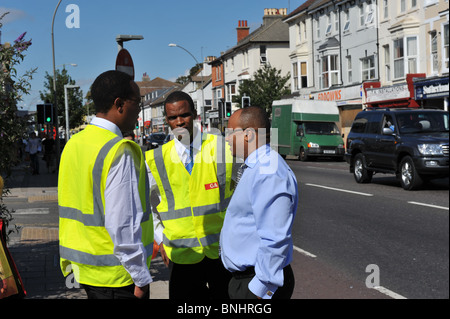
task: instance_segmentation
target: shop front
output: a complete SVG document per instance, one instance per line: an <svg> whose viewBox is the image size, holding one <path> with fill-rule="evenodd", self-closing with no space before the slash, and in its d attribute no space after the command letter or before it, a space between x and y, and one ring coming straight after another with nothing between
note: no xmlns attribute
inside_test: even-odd
<svg viewBox="0 0 450 319"><path fill-rule="evenodd" d="M310 95L310 99L322 101L335 101L339 109L340 117L340 121L341 133L346 136L350 130L354 119L358 113L362 110L363 100L362 102L363 89L362 85L353 85L355 86L343 87L337 88L333 90L322 91L318 92L312 92Z"/></svg>
<svg viewBox="0 0 450 319"><path fill-rule="evenodd" d="M416 108L420 107L415 98L414 85L414 80L420 78L425 78L425 74L408 74L406 78L406 83L395 84L395 85L382 87L380 82L363 82L363 88L365 101L365 107L370 108L380 107L387 108L402 108L407 107Z"/></svg>
<svg viewBox="0 0 450 319"><path fill-rule="evenodd" d="M415 99L419 103L421 107L426 108L442 109L448 111L449 109L449 77L434 77L436 78L419 79L415 79L414 84Z"/></svg>

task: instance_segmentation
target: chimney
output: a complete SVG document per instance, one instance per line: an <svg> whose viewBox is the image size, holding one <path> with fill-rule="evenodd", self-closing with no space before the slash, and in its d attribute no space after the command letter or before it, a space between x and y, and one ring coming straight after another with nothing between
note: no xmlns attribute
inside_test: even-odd
<svg viewBox="0 0 450 319"><path fill-rule="evenodd" d="M238 43L242 40L249 35L249 29L247 20L240 20L239 23L239 25L237 29L237 41Z"/></svg>
<svg viewBox="0 0 450 319"><path fill-rule="evenodd" d="M284 18L287 14L287 8L283 8L279 9L275 8L271 8L267 9L267 7L264 11L263 24L266 25L273 22L274 20Z"/></svg>

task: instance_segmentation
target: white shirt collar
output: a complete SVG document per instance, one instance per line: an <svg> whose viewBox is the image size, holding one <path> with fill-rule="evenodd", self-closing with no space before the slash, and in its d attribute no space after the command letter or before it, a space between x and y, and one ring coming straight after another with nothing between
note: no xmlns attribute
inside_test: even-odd
<svg viewBox="0 0 450 319"><path fill-rule="evenodd" d="M100 127L112 132L120 137L123 137L122 133L118 127L117 125L110 121L102 118L96 117L94 117L91 122L90 124L93 125Z"/></svg>

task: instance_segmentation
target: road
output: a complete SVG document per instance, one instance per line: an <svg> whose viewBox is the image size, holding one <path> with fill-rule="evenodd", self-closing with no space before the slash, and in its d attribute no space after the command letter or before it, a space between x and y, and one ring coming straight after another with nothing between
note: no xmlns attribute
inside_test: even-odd
<svg viewBox="0 0 450 319"><path fill-rule="evenodd" d="M299 299L322 298L344 299L349 298L449 298L449 180L445 179L428 184L423 189L409 192L403 190L392 175L375 175L371 184L357 184L348 170L348 165L344 162L323 161L307 162L287 160L296 175L299 183L299 206L293 228L293 237L295 247L293 265L296 281L293 297ZM24 226L58 227L57 201L37 200L31 203L25 198L9 198L5 200L7 207L16 210L14 223ZM365 284L381 286L376 289L369 289Z"/></svg>
<svg viewBox="0 0 450 319"><path fill-rule="evenodd" d="M328 161L304 162L287 160L298 178L300 195L299 206L293 229L293 236L295 246L315 256L315 259L348 276L357 283L365 283L368 276L376 274L373 269L379 270L379 283L391 297L420 298L449 298L449 179L439 180L424 186L421 190L409 192L402 189L393 175L375 175L371 184L357 184L348 170L348 165L344 162L339 163Z"/></svg>

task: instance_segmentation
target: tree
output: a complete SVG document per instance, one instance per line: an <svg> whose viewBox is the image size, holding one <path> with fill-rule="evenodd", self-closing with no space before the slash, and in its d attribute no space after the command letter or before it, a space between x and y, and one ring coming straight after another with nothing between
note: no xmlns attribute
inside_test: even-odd
<svg viewBox="0 0 450 319"><path fill-rule="evenodd" d="M25 56L25 52L31 44L31 40L25 41L26 31L16 39L13 44L8 43L0 44L0 151L0 174L6 177L10 176L12 166L16 164L17 160L17 145L22 139L26 137L27 129L27 124L25 119L18 116L17 102L22 101L22 96L29 93L30 87L30 80L37 69L32 69L21 76L17 74L16 66L22 62ZM7 228L12 219L11 211L4 204L0 193L0 218L4 220ZM0 33L3 26L1 21L7 13L0 16ZM1 193L6 194L10 191L6 187ZM8 229L7 235L13 231Z"/></svg>
<svg viewBox="0 0 450 319"><path fill-rule="evenodd" d="M279 99L285 95L290 94L290 89L287 85L290 79L290 74L281 77L281 71L267 64L257 70L252 80L244 80L239 89L239 95L236 95L233 99L233 103L238 103L240 108L242 107L241 103L243 95L250 96L252 106L258 106L264 108L269 115L272 113L272 102Z"/></svg>
<svg viewBox="0 0 450 319"><path fill-rule="evenodd" d="M67 90L69 115L69 128L72 129L77 127L83 124L84 116L86 113L86 108L83 107L83 94L81 88L71 88ZM59 127L66 127L65 108L65 104L64 85L75 85L75 81L70 76L64 67L62 70L56 69L56 101L59 118L58 116ZM53 86L53 76L46 72L46 80L44 84L45 92L40 92L40 96L41 100L47 103L54 103Z"/></svg>

